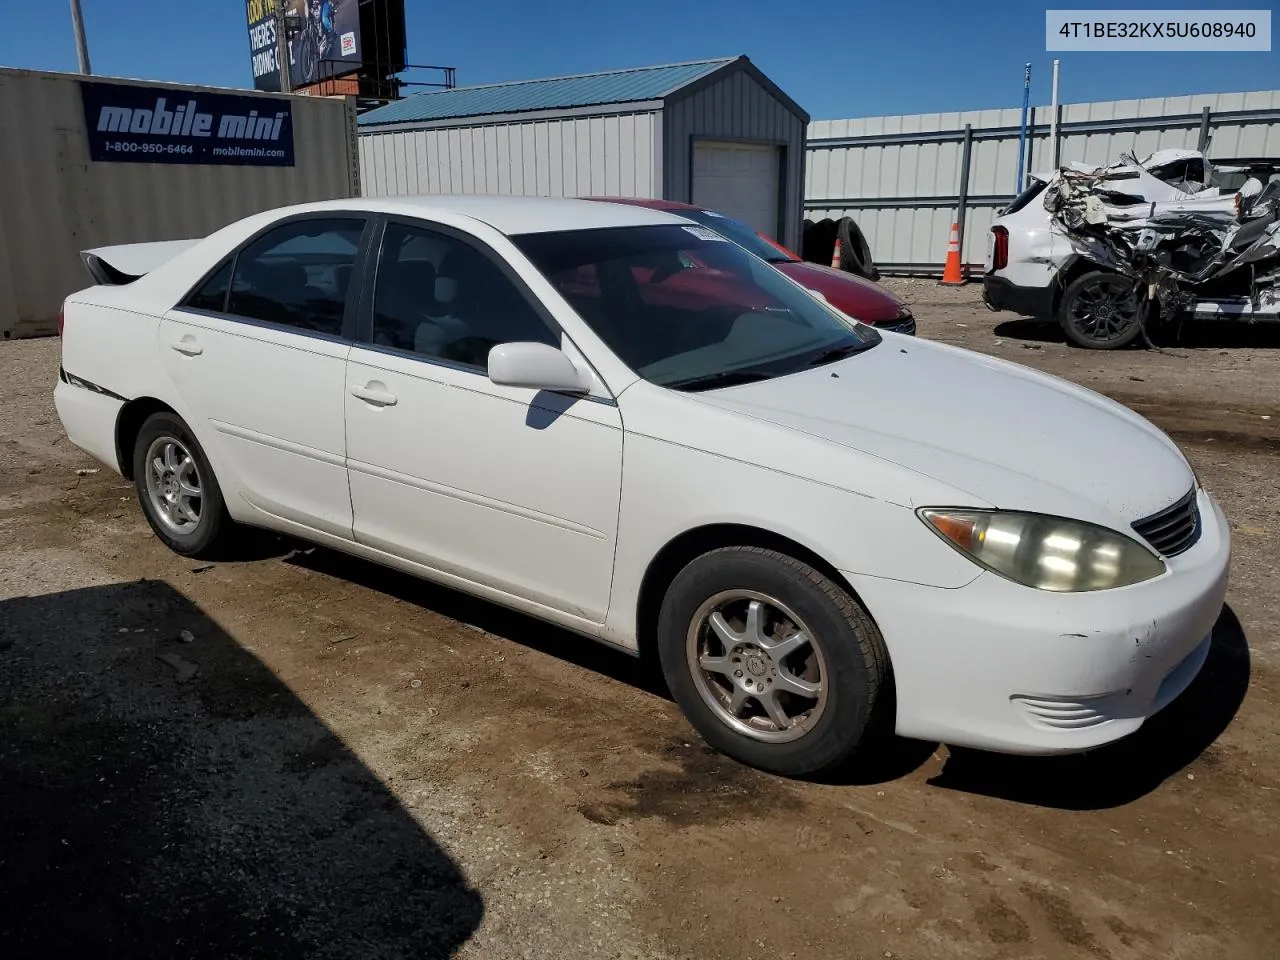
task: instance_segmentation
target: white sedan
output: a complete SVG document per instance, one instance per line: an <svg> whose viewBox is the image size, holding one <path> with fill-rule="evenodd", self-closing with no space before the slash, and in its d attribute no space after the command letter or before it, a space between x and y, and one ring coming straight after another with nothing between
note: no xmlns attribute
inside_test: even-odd
<svg viewBox="0 0 1280 960"><path fill-rule="evenodd" d="M57 409L71 441L136 483L140 504L157 536L182 556L211 556L240 524L271 528L467 591L638 654L658 656L675 699L708 742L740 760L788 775L809 775L850 760L888 710L899 735L1030 755L1087 750L1131 733L1189 685L1205 660L1227 586L1228 523L1173 442L1135 413L1092 392L1017 365L857 324L718 234L662 211L585 201L487 197L341 200L259 213L198 241L108 248L84 254L97 283L66 300Z"/></svg>

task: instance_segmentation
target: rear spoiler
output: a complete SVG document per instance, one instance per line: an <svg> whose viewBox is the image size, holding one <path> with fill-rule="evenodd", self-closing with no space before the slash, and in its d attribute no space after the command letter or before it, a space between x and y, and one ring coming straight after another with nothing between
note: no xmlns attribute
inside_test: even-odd
<svg viewBox="0 0 1280 960"><path fill-rule="evenodd" d="M152 242L95 248L81 252L81 259L95 282L101 285L124 285L137 280L198 242L195 238L187 240Z"/></svg>

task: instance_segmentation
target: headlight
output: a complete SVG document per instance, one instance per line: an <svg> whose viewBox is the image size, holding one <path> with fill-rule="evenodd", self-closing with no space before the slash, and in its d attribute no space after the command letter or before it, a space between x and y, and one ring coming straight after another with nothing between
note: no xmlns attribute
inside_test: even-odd
<svg viewBox="0 0 1280 960"><path fill-rule="evenodd" d="M1166 567L1156 555L1135 540L1107 528L1068 519L1029 513L958 509L923 509L917 511L922 519L947 542L980 565L1015 582L1039 589L1058 592L1081 592L1108 589L1146 581L1162 574Z"/></svg>

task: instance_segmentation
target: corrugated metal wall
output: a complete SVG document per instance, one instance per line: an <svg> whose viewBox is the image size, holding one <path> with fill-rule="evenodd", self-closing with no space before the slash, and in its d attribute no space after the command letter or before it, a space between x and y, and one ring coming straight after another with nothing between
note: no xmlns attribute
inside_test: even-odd
<svg viewBox="0 0 1280 960"><path fill-rule="evenodd" d="M653 197L660 195L661 185L655 162L658 126L655 111L506 123L453 126L359 135L359 150L365 196L428 194L489 194L567 197L594 195Z"/></svg>
<svg viewBox="0 0 1280 960"><path fill-rule="evenodd" d="M841 120L816 121L809 126L805 216L812 220L853 216L867 236L875 261L885 273L939 273L942 267L951 223L956 219L965 124L973 126L963 260L980 271L991 222L1016 193L1020 109L1010 109ZM1208 129L1210 157L1280 157L1280 90L1060 105L1060 162L1107 163L1129 150L1142 156L1163 147L1198 148L1203 129ZM1054 169L1049 142L1050 106L1034 108L1027 170Z"/></svg>
<svg viewBox="0 0 1280 960"><path fill-rule="evenodd" d="M90 282L79 259L79 250L101 245L204 236L234 220L278 205L359 195L360 188L354 136L355 107L343 99L292 97L296 167L182 165L90 162L77 75L0 69L0 336L30 336L53 332L62 299ZM213 89L149 83L140 85L196 92Z"/></svg>
<svg viewBox="0 0 1280 960"><path fill-rule="evenodd" d="M664 110L664 160L665 198L682 202L692 202L692 158L694 137L776 143L784 148L785 171L781 190L783 230L779 238L784 245L798 248L802 215L806 126L804 121L744 71L738 70L716 82L683 96L679 94L669 100Z"/></svg>

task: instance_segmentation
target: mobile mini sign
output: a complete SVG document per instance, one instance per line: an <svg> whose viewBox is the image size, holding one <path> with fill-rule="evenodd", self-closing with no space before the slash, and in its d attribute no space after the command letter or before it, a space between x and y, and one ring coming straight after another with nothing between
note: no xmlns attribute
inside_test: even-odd
<svg viewBox="0 0 1280 960"><path fill-rule="evenodd" d="M80 84L91 160L98 162L129 162L185 164L294 166L292 106L289 100L138 86L84 82Z"/></svg>

